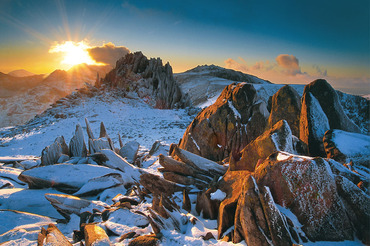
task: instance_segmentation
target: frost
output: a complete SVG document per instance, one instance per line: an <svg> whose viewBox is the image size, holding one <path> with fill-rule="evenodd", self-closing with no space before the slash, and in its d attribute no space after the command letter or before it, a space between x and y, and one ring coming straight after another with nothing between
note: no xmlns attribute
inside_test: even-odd
<svg viewBox="0 0 370 246"><path fill-rule="evenodd" d="M241 119L241 116L237 109L235 108L232 102L233 101L228 101L228 105L233 112L236 119L239 119L237 118Z"/></svg>

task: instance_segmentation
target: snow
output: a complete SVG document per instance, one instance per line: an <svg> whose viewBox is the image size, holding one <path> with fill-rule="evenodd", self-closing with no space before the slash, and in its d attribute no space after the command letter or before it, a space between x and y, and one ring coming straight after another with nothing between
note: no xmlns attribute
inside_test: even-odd
<svg viewBox="0 0 370 246"><path fill-rule="evenodd" d="M26 127L0 128L0 155L10 157L39 156L43 148L50 145L59 136L63 136L68 144L74 133L75 127L79 123L85 131L85 117L89 120L93 132L98 133L100 128L100 122L103 121L109 134L116 146L118 146L118 134L122 134L124 143L134 139L148 150L156 140L168 145L179 140L182 136L186 128L190 123L193 117L189 116L184 109L174 110L166 110L154 109L139 99L117 98L115 94L106 93L108 94L100 97L88 98L75 105L68 107L61 107L58 111L63 112L67 111L69 116L65 119L57 118L47 115L37 119ZM85 142L88 143L87 135L84 131Z"/></svg>
<svg viewBox="0 0 370 246"><path fill-rule="evenodd" d="M88 143L84 118L89 120L92 132L99 133L100 124L103 120L109 135L118 147L118 134L122 135L124 144L135 139L140 145L139 154L146 154L157 139L164 145L164 149L156 153L142 163L142 171L158 174L158 165L157 157L159 153L168 152L169 144L178 142L186 128L194 117L188 115L186 110L161 110L152 108L139 99L121 98L109 91L106 95L90 98L85 98L78 103L67 107L62 106L55 111L68 115L65 119L55 117L51 114L44 114L24 126L0 128L0 162L14 158L21 160L27 170L40 162L34 158L41 154L42 149L53 143L56 137L63 135L68 145L77 124L82 126L85 143ZM48 177L56 182L69 183L77 186L81 189L77 194L103 187L107 189L95 196L86 199L96 201L82 210L91 212L94 207L102 211L104 207L113 204L112 199L118 194L127 195L128 190L122 185L115 186L117 180L109 178L105 180L102 176L106 174L116 173L133 181L140 175L139 169L125 161L110 150L102 150L109 158L108 162L123 163L121 171L102 166L87 164L59 164L51 166L33 168L25 172L44 178ZM169 228L161 230L163 237L160 245L234 245L230 242L223 242L212 239L205 242L201 237L210 232L217 238L217 220L206 220L195 214L195 208L196 195L190 194L193 210L189 213L181 210L175 214L175 219L182 222L191 217L197 217L196 224L181 224L180 232ZM12 209L34 213L60 219L63 218L45 198L45 194L50 193L49 198L59 198L54 194L65 194L52 188L39 190L27 189L19 183L20 188L0 189L0 209ZM147 209L152 203L152 197L146 197L144 201L131 209L119 209L111 213L108 220L98 224L120 235L127 232L134 231L142 235L152 232L151 226L139 228L148 223L147 218L134 212L137 211L147 213ZM14 245L35 245L40 226L36 219L19 220L13 219L9 216L2 216L0 210L0 227L6 225L4 232L19 226L19 230L10 232L6 237L0 239L11 239ZM205 95L208 103L217 98L219 94L217 88L222 88L231 81L223 79L209 79ZM71 219L67 224L57 223L58 228L72 241L73 230L79 230L79 216L72 214ZM0 164L0 176L7 180L15 180L21 183L18 179L18 175L23 170ZM253 85L268 95L274 94L282 85L266 85ZM206 169L215 168L214 163L199 157L191 156ZM294 155L284 152L279 152L277 160L308 158ZM301 226L290 211L282 207L278 207L281 213L289 217L298 228ZM221 200L227 195L219 189L210 195L212 199ZM119 237L109 236L113 245L127 245L129 240L118 242ZM315 242L302 245L320 245L329 246L333 242ZM336 243L336 245L362 245L357 241L352 242ZM175 195L175 201L181 204L182 196L181 192ZM217 165L219 171L225 172L225 166ZM74 158L71 162L81 162L80 158ZM193 84L189 83L187 88L192 91ZM244 241L235 245L246 245ZM303 92L303 84L298 86ZM55 221L47 217L45 220ZM212 89L211 82L216 86ZM102 201L100 205L95 202Z"/></svg>
<svg viewBox="0 0 370 246"><path fill-rule="evenodd" d="M236 119L239 119L237 118L241 119L241 116L237 109L235 108L232 102L233 101L228 101L228 106L230 107L233 112Z"/></svg>
<svg viewBox="0 0 370 246"><path fill-rule="evenodd" d="M336 146L341 152L347 156L352 156L357 154L355 153L359 153L365 155L370 155L370 136L365 135L361 134L347 132L340 130L335 129L333 132L333 137L332 141L335 142Z"/></svg>
<svg viewBox="0 0 370 246"><path fill-rule="evenodd" d="M226 193L224 192L219 189L217 190L213 193L210 194L212 200L216 200L223 201L221 200L225 199L226 195Z"/></svg>

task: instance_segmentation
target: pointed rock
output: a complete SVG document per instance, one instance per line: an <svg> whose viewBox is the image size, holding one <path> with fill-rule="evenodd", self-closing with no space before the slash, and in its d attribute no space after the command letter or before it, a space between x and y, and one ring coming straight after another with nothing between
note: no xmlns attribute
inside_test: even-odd
<svg viewBox="0 0 370 246"><path fill-rule="evenodd" d="M187 190L183 190L183 198L182 209L183 209L190 213L191 211L191 202L189 197L188 192Z"/></svg>
<svg viewBox="0 0 370 246"><path fill-rule="evenodd" d="M308 147L308 151L310 156L325 156L325 153L322 140L326 131L330 129L329 121L326 115L322 109L317 99L309 92L308 92L303 95L302 100L302 106L300 118L300 133L299 137Z"/></svg>
<svg viewBox="0 0 370 246"><path fill-rule="evenodd" d="M350 132L361 133L359 127L352 121L348 118L343 109L340 103L338 96L336 92L326 80L322 79L318 79L305 86L304 93L305 94L309 92L317 99L328 120L331 129L338 129Z"/></svg>
<svg viewBox="0 0 370 246"><path fill-rule="evenodd" d="M86 128L86 129L88 136L89 139L95 139L95 138L92 131L90 124L87 118L85 118Z"/></svg>
<svg viewBox="0 0 370 246"><path fill-rule="evenodd" d="M46 166L46 165L50 165L58 163L59 160L62 155L68 155L69 153L68 147L65 141L63 136L58 136L55 140L50 146L48 146L42 150L41 157L41 165Z"/></svg>
<svg viewBox="0 0 370 246"><path fill-rule="evenodd" d="M99 138L104 138L105 136L105 138L109 137L106 130L105 126L103 122L101 122L100 127L100 133Z"/></svg>
<svg viewBox="0 0 370 246"><path fill-rule="evenodd" d="M286 85L279 89L272 97L271 104L271 108L270 115L268 121L268 127L273 127L278 121L282 120L286 120L290 127L293 135L299 137L299 125L301 106L300 97L296 90L292 86Z"/></svg>
<svg viewBox="0 0 370 246"><path fill-rule="evenodd" d="M119 144L121 149L123 146L123 144L122 139L120 134L118 134Z"/></svg>
<svg viewBox="0 0 370 246"><path fill-rule="evenodd" d="M83 134L83 131L81 125L77 124L76 127L75 133L71 140L70 141L69 148L69 152L71 157L86 157L87 155L87 150Z"/></svg>

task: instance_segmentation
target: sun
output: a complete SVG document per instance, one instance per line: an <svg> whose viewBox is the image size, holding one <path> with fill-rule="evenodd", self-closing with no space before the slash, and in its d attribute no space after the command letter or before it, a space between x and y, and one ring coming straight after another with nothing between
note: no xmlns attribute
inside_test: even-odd
<svg viewBox="0 0 370 246"><path fill-rule="evenodd" d="M84 63L90 65L103 65L99 63L98 63L94 60L93 60L89 54L88 49L91 47L83 41L78 42L70 41L65 41L64 43L53 45L49 50L50 53L63 53L64 55L63 59L60 63L72 66Z"/></svg>

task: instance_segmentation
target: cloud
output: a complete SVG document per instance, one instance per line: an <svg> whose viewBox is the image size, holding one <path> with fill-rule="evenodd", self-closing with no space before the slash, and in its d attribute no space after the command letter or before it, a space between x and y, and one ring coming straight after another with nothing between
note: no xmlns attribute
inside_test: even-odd
<svg viewBox="0 0 370 246"><path fill-rule="evenodd" d="M301 69L299 65L299 61L295 56L291 55L283 54L281 54L276 57L276 61L279 67L282 68L282 72L283 72L288 75L292 75L293 76L298 74L302 74Z"/></svg>
<svg viewBox="0 0 370 246"><path fill-rule="evenodd" d="M325 69L326 70L322 70L319 66L315 64L316 65L311 66L316 70L317 74L325 77L327 76L327 70Z"/></svg>
<svg viewBox="0 0 370 246"><path fill-rule="evenodd" d="M114 67L116 63L117 60L129 53L131 53L129 49L123 46L116 46L112 43L110 42L105 44L102 46L98 46L87 49L91 57L97 62L99 62L112 65Z"/></svg>
<svg viewBox="0 0 370 246"><path fill-rule="evenodd" d="M228 58L228 59L224 61L226 65L226 69L227 68L235 70L244 72L248 72L249 70L247 65L244 59L240 58L241 62L236 61L231 58Z"/></svg>

